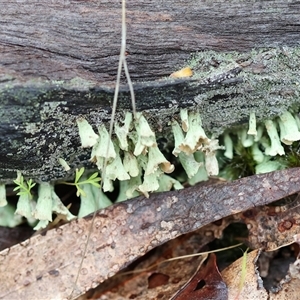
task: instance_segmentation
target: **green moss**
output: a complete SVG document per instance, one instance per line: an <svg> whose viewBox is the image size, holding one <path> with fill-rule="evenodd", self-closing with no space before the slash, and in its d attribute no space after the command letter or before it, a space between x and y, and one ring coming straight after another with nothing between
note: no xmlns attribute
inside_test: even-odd
<svg viewBox="0 0 300 300"><path fill-rule="evenodd" d="M220 170L219 176L228 180L233 180L255 174L255 169L256 163L253 158L252 152L250 147L246 148L242 145L240 141L234 140L235 147L234 148L234 154L232 159L227 158L222 155L219 156L220 167L221 171Z"/></svg>
<svg viewBox="0 0 300 300"><path fill-rule="evenodd" d="M298 141L297 143L293 143L293 145L289 146L284 146L285 151L286 155L283 157L279 157L278 160L282 165L284 165L289 168L296 167L300 167L300 146Z"/></svg>

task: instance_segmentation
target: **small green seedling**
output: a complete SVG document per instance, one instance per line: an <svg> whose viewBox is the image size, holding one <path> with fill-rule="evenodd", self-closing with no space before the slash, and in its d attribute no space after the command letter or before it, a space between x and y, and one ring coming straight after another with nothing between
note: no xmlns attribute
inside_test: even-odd
<svg viewBox="0 0 300 300"><path fill-rule="evenodd" d="M25 183L24 178L21 174L14 182L17 186L18 187L15 187L13 191L15 191L19 190L20 191L16 194L20 196L23 195L29 195L30 200L32 197L31 190L36 184L37 183L33 183L32 179L30 179L26 182Z"/></svg>
<svg viewBox="0 0 300 300"><path fill-rule="evenodd" d="M91 184L99 188L102 186L98 183L101 179L102 178L98 177L98 172L93 173L89 178L81 181L79 181L83 174L85 169L83 166L80 170L76 169L75 179L74 183L66 182L62 182L67 185L72 185L76 187L77 189L77 194L76 192L77 197L81 196L79 195L86 196L84 191L83 190L80 186L81 185L87 184Z"/></svg>

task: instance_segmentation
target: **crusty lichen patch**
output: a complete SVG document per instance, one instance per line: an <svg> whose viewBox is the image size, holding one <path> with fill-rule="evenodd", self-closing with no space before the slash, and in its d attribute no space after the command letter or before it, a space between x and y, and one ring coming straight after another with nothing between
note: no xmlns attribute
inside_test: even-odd
<svg viewBox="0 0 300 300"><path fill-rule="evenodd" d="M300 109L298 96L300 91L299 76L299 47L278 49L262 49L245 53L232 52L222 53L207 51L192 55L191 61L184 63L193 69L193 77L179 80L185 84L180 96L173 85L174 79L167 79L154 83L139 83L135 84L138 105L158 139L166 138L168 146L173 143L172 139L170 121L178 116L183 103L191 108L200 110L204 130L217 136L238 125L247 123L250 112L254 111L258 122L274 118L291 109L296 112ZM73 170L80 165L90 166L88 152L81 149L75 122L79 115L87 119L94 129L101 124L107 125L110 120L110 107L114 88L91 88L91 83L79 85L76 79L76 84L48 82L30 82L22 86L11 83L1 86L0 100L1 104L0 111L2 124L7 124L4 132L10 132L12 138L8 141L1 138L0 145L6 158L1 161L0 181L4 183L12 182L17 170L36 181L47 181L71 177L73 172L67 173L59 165L58 158L66 159ZM130 96L127 88L121 88L119 103L120 107L116 120L123 120L125 111L130 109ZM240 68L240 73L234 75L234 68ZM198 90L198 95L193 93ZM149 99L153 99L150 105Z"/></svg>

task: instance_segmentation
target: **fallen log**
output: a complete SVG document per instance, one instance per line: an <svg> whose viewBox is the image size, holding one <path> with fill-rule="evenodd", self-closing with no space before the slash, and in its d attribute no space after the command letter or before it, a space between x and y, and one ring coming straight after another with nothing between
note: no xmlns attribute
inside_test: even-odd
<svg viewBox="0 0 300 300"><path fill-rule="evenodd" d="M257 206L264 205L299 192L299 184L300 167L261 175L256 175L240 179L229 183L225 182L202 186L198 185L177 191L151 194L150 199L139 197L109 207L96 213L94 220L92 216L75 220L56 229L51 230L42 235L37 235L19 244L0 252L0 299L49 299L54 297L58 299L72 299L97 285L113 275L126 266L155 247L178 236L195 230L222 218ZM299 231L299 226L296 220L293 224L293 232ZM293 235L289 235L289 243L293 243ZM250 241L258 242L256 235ZM85 253L85 247L89 239L89 244ZM84 255L83 265L79 264ZM89 237L89 231L92 225L92 231Z"/></svg>
<svg viewBox="0 0 300 300"><path fill-rule="evenodd" d="M126 57L136 93L137 108L145 114L158 136L166 136L169 129L168 121L177 115L181 107L200 110L205 130L219 135L227 128L246 123L250 112L255 110L258 120L276 117L291 107L296 112L299 106L299 32L300 4L283 1L260 1L255 3L228 1L194 1L185 4L170 0L162 2L127 1L127 40ZM37 181L49 181L72 176L72 172L66 173L58 163L58 158L63 158L73 167L88 163L89 152L81 149L75 120L79 116L85 117L94 128L103 123L107 125L110 120L111 106L119 54L121 31L121 6L116 2L80 1L38 1L28 0L21 3L14 1L0 1L0 53L0 179L2 183L12 182L18 170ZM118 109L117 120L123 120L123 111L131 109L128 88L123 77ZM165 78L179 68L189 65L194 69L194 77L185 79L171 79ZM231 77L233 70L238 69L239 73Z"/></svg>

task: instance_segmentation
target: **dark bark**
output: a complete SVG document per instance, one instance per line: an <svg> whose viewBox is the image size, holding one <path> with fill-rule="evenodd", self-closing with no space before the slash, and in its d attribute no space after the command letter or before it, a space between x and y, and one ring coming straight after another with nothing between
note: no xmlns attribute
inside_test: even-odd
<svg viewBox="0 0 300 300"><path fill-rule="evenodd" d="M250 111L256 111L259 120L277 116L288 108L298 109L299 77L299 37L300 3L281 1L238 2L234 1L199 1L181 2L171 0L167 1L127 1L127 60L131 76L135 84L138 108L143 111L158 135L159 126L165 128L163 135L168 134L167 121L178 113L180 107L190 107L201 111L204 127L211 132L221 133L226 128L246 122ZM89 152L81 150L75 120L77 116L85 116L94 127L110 120L111 105L120 46L121 20L121 4L111 1L28 1L20 3L15 1L0 1L0 149L0 181L9 181L16 177L16 169L36 180L53 180L68 176L57 163L58 158L64 158L74 167L86 162ZM193 79L172 80L163 78L179 68L190 64L194 66L195 75ZM130 108L130 97L124 79L120 98L118 119L122 119L122 111ZM210 84L221 74L227 74L240 67L240 74L229 80L225 79L219 84ZM208 52L202 52L194 59L196 52L204 50L212 50Z"/></svg>

